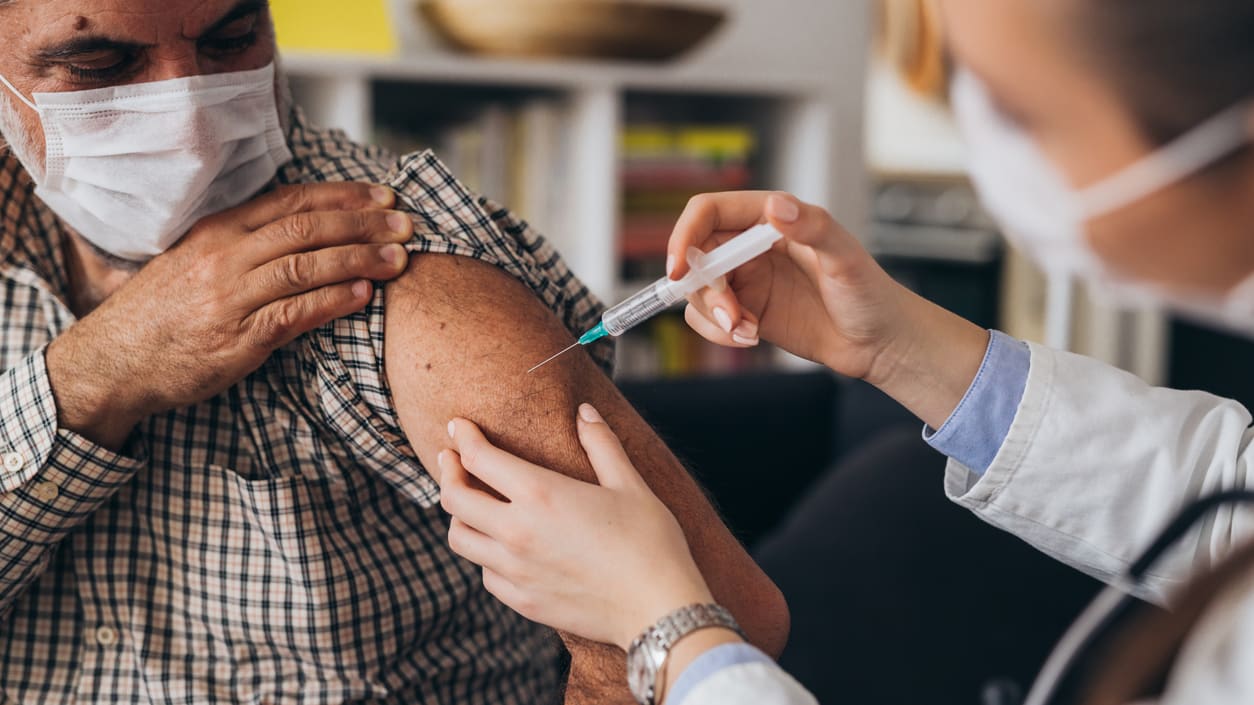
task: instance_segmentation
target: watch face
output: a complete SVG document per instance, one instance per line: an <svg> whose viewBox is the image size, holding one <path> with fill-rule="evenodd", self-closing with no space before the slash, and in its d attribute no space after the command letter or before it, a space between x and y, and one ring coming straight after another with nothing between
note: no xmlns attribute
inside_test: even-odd
<svg viewBox="0 0 1254 705"><path fill-rule="evenodd" d="M641 701L648 695L654 684L654 669L650 658L645 649L636 649L633 654L633 658L628 658L628 676L629 686L633 694Z"/></svg>

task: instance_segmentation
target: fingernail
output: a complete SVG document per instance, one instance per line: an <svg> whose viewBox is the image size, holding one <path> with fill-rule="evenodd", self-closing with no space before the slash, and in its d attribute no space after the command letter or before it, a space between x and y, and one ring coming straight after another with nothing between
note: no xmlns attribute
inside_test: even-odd
<svg viewBox="0 0 1254 705"><path fill-rule="evenodd" d="M386 220L389 227L393 232L404 235L408 235L411 231L412 227L412 219L407 214L399 212L393 212L387 215Z"/></svg>
<svg viewBox="0 0 1254 705"><path fill-rule="evenodd" d="M455 438L456 428L456 421L450 421L447 426L448 434L451 438Z"/></svg>
<svg viewBox="0 0 1254 705"><path fill-rule="evenodd" d="M446 462L447 456L447 450L441 450L437 456L437 464L442 468Z"/></svg>
<svg viewBox="0 0 1254 705"><path fill-rule="evenodd" d="M774 214L777 220L786 223L792 223L797 221L800 217L800 208L793 200L780 196L774 196L772 199Z"/></svg>
<svg viewBox="0 0 1254 705"><path fill-rule="evenodd" d="M604 423L603 419L597 410L592 405L584 403L579 407L579 415L585 422L592 423Z"/></svg>
<svg viewBox="0 0 1254 705"><path fill-rule="evenodd" d="M712 282L708 288L717 293L721 293L727 289L728 285L726 276L722 276Z"/></svg>
<svg viewBox="0 0 1254 705"><path fill-rule="evenodd" d="M713 315L720 327L726 332L731 333L733 328L733 323L728 313L720 307L715 307L713 310Z"/></svg>
<svg viewBox="0 0 1254 705"><path fill-rule="evenodd" d="M392 204L394 200L394 192L389 188L382 186L373 186L370 190L371 197L377 204L387 206Z"/></svg>
<svg viewBox="0 0 1254 705"><path fill-rule="evenodd" d="M675 267L676 263L676 259L674 255L668 255L666 263L666 273L668 277L673 277Z"/></svg>
<svg viewBox="0 0 1254 705"><path fill-rule="evenodd" d="M733 332L732 337L733 341L740 345L751 346L756 346L760 343L760 339L756 336L752 337L747 337Z"/></svg>
<svg viewBox="0 0 1254 705"><path fill-rule="evenodd" d="M399 266L405 263L406 251L404 247L398 244L391 244L380 248L380 255L383 261L394 266Z"/></svg>
<svg viewBox="0 0 1254 705"><path fill-rule="evenodd" d="M354 298L361 299L369 295L371 287L371 283L364 281L358 281L353 284L351 290Z"/></svg>
<svg viewBox="0 0 1254 705"><path fill-rule="evenodd" d="M759 328L757 324L745 319L733 332L734 335L738 335L746 339L756 340L759 336Z"/></svg>

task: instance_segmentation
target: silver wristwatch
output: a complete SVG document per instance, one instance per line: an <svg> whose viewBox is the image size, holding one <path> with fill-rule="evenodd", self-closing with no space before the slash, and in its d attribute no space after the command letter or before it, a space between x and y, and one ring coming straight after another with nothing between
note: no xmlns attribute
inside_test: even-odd
<svg viewBox="0 0 1254 705"><path fill-rule="evenodd" d="M629 687L639 705L656 705L659 686L658 679L669 656L670 650L679 640L692 633L706 628L725 628L744 635L731 612L716 604L686 606L669 614L648 629L630 645L627 655L627 667Z"/></svg>

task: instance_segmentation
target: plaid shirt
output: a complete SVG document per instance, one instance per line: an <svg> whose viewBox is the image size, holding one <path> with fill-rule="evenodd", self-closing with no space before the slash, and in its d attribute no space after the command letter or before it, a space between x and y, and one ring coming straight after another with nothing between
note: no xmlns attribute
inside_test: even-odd
<svg viewBox="0 0 1254 705"><path fill-rule="evenodd" d="M211 401L149 418L122 454L110 452L59 426L44 361L45 345L75 322L68 308L63 224L32 195L32 184L14 158L0 156L0 369L0 692L12 703L147 702L529 704L553 701L559 689L561 646L552 632L521 619L482 590L479 570L455 556L446 545L447 518L438 507L438 490L404 438L384 374L384 292L365 311L316 330L274 354L261 369ZM294 159L278 176L283 183L353 180L391 184L417 222L412 251L448 253L489 261L522 281L575 332L594 325L600 307L547 243L509 213L467 192L430 153L399 159L352 143L341 134L308 129L298 114L290 133ZM609 349L601 348L598 360L608 367Z"/></svg>

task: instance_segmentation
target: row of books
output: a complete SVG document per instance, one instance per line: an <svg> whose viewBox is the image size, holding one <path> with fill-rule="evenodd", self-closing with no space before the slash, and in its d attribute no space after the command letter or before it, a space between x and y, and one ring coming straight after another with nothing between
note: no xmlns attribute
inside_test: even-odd
<svg viewBox="0 0 1254 705"><path fill-rule="evenodd" d="M624 279L646 278L657 274L676 220L691 197L700 193L748 189L755 181L751 164L757 142L755 132L747 125L650 125L629 125L622 138L623 218L619 246Z"/></svg>
<svg viewBox="0 0 1254 705"><path fill-rule="evenodd" d="M561 204L564 191L567 142L563 136L563 114L561 105L555 100L536 99L516 104L489 104L472 112L470 118L439 127L426 133L415 132L412 128L376 127L375 141L397 153L405 153L430 148L467 187L509 207L550 238L561 242L565 224Z"/></svg>

